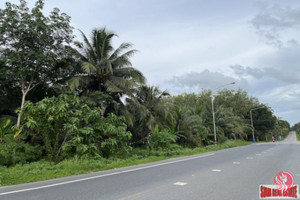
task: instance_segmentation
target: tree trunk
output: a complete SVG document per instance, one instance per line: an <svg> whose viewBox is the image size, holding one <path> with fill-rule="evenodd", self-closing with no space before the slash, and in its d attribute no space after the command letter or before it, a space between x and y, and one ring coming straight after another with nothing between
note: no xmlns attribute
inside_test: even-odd
<svg viewBox="0 0 300 200"><path fill-rule="evenodd" d="M153 150L153 147L149 140L151 136L151 132L150 131L147 135L147 143L151 151Z"/></svg>
<svg viewBox="0 0 300 200"><path fill-rule="evenodd" d="M24 106L25 101L27 93L29 92L27 91L22 91L22 99L21 106L21 110L18 115L17 123L17 127L21 126L20 125L21 117Z"/></svg>
<svg viewBox="0 0 300 200"><path fill-rule="evenodd" d="M100 105L101 111L101 115L103 118L107 107L108 106L106 106L102 103Z"/></svg>

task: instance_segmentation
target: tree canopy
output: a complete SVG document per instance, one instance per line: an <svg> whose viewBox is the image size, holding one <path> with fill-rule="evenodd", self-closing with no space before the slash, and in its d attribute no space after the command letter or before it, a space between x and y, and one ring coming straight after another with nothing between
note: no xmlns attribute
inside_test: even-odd
<svg viewBox="0 0 300 200"><path fill-rule="evenodd" d="M26 1L20 0L20 5L6 3L6 9L0 9L0 38L1 62L5 70L6 79L3 83L15 89L18 88L22 95L21 110L23 107L26 96L33 88L42 83L52 84L61 78L61 70L58 66L58 63L63 61L67 57L71 56L69 54L71 49L70 44L73 39L72 28L70 25L70 17L64 13L60 13L59 9L55 8L50 14L49 16L44 16L43 12L44 0L38 0L32 9L28 9ZM20 122L18 117L18 126Z"/></svg>

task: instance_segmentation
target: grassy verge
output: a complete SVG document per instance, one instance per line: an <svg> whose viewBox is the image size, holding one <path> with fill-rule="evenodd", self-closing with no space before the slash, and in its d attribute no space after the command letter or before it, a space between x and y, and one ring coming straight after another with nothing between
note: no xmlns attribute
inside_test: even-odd
<svg viewBox="0 0 300 200"><path fill-rule="evenodd" d="M296 136L298 141L300 141L300 131L296 131Z"/></svg>
<svg viewBox="0 0 300 200"><path fill-rule="evenodd" d="M63 161L57 164L46 161L41 161L22 165L18 165L8 168L0 166L0 186L25 183L50 179L74 175L87 173L104 170L152 162L154 161L158 161L170 158L190 155L202 153L229 148L251 144L250 142L242 141L236 141L228 141L223 144L216 146L212 145L200 148L183 148L177 145L168 150L161 150L151 151L144 149L134 149L131 155L126 158L120 159L121 158L97 159L85 159L75 158Z"/></svg>

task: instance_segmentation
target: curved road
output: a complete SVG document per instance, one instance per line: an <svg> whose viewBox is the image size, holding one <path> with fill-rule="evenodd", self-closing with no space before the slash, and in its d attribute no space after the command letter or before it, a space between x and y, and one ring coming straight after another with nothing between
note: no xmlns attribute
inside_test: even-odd
<svg viewBox="0 0 300 200"><path fill-rule="evenodd" d="M282 170L290 172L294 176L295 184L300 184L300 144L296 139L295 133L291 132L285 141L280 142L270 143L259 143L246 146L191 156L136 166L64 178L28 184L4 187L0 187L0 200L7 200L83 200L175 200L207 200L222 199L239 200L241 199L248 200L258 199L259 193L258 189L260 184L271 185L276 174Z"/></svg>

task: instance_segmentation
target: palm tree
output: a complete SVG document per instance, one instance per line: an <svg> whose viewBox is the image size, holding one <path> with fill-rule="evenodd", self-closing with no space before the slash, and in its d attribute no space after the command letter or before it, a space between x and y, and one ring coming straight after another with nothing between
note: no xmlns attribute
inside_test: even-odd
<svg viewBox="0 0 300 200"><path fill-rule="evenodd" d="M221 105L217 105L215 114L216 116L216 123L217 129L219 133L219 137L225 136L226 138L231 139L247 139L247 137L246 130L249 129L249 125L243 121L241 117L234 114L233 109L234 108L225 108L225 107Z"/></svg>
<svg viewBox="0 0 300 200"><path fill-rule="evenodd" d="M78 74L70 80L69 85L71 89L79 89L81 95L89 96L90 93L94 91L99 91L111 95L117 102L121 103L120 97L125 94L132 97L132 89L145 82L145 78L141 72L134 68L132 66L130 59L138 50L132 49L131 50L132 44L128 43L122 43L116 50L112 45L112 39L117 36L116 34L103 28L92 30L90 40L82 31L83 43L76 42L76 45L82 58L82 73Z"/></svg>
<svg viewBox="0 0 300 200"><path fill-rule="evenodd" d="M157 125L162 128L163 124L161 122L167 118L172 117L170 112L169 105L165 102L163 100L164 97L169 96L169 93L165 91L160 91L158 87L148 86L143 85L135 89L135 93L134 97L126 98L127 121L129 121L131 125L133 134L133 140L138 141L138 143L144 143L148 139L151 134L151 132Z"/></svg>
<svg viewBox="0 0 300 200"><path fill-rule="evenodd" d="M204 126L203 119L202 117L203 113L201 106L197 105L194 106L184 105L177 104L174 108L174 112L175 112L174 116L175 120L174 127L175 134L179 135L179 139L178 142L180 143L187 144L193 146L200 146L204 143L206 143L208 133L208 129Z"/></svg>
<svg viewBox="0 0 300 200"><path fill-rule="evenodd" d="M208 92L203 92L199 94L181 94L167 99L173 103L173 120L171 125L173 132L179 136L177 141L181 144L192 146L198 146L205 145L210 143L209 130L210 125L208 121L209 119L209 113L206 111L210 109L205 106L210 103L210 98Z"/></svg>

